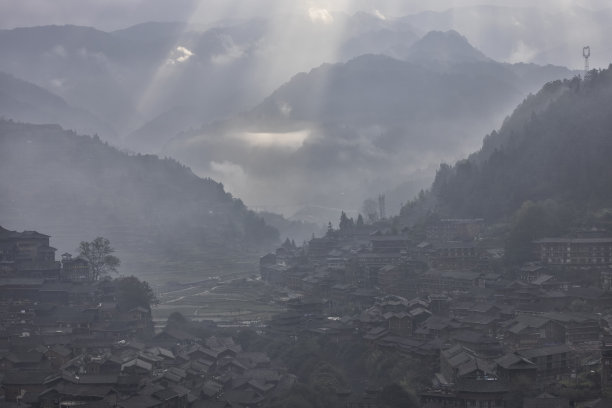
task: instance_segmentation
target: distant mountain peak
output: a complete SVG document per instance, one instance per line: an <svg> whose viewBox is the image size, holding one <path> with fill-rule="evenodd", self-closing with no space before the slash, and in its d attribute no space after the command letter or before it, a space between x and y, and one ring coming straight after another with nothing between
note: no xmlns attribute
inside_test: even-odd
<svg viewBox="0 0 612 408"><path fill-rule="evenodd" d="M470 44L466 37L454 30L447 31L430 31L418 41L411 46L408 51L408 60L424 60L445 63L481 62L490 60L487 56Z"/></svg>

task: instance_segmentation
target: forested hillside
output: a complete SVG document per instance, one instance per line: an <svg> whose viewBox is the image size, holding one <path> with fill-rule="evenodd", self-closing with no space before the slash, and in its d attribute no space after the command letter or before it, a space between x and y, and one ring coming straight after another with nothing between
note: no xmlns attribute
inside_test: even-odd
<svg viewBox="0 0 612 408"><path fill-rule="evenodd" d="M568 209L585 214L612 207L612 134L612 68L600 71L592 70L586 78L551 82L535 95L528 97L504 123L502 127L485 138L482 149L467 159L458 162L453 166L443 164L438 171L430 193L403 208L404 217L419 206L419 201L429 203L431 209L444 216L461 217L484 217L491 221L508 218L526 201L541 202L547 200Z"/></svg>
<svg viewBox="0 0 612 408"><path fill-rule="evenodd" d="M94 137L82 136L63 130L58 125L34 125L0 121L0 215L0 225L12 228L41 230L54 237L54 244L64 250L75 248L81 240L103 235L124 251L137 249L146 253L163 253L180 258L181 254L213 249L243 249L274 242L279 238L277 230L265 224L262 218L246 208L242 201L225 191L223 185L212 180L199 178L190 169L171 159L163 159L150 155L131 155L120 151Z"/></svg>

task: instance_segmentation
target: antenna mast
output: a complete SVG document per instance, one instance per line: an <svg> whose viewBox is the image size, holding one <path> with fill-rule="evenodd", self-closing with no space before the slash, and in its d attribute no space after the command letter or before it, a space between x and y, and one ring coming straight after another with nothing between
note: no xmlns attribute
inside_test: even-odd
<svg viewBox="0 0 612 408"><path fill-rule="evenodd" d="M586 46L584 47L583 48L583 56L585 60L585 77L586 77L589 71L589 59L591 51L590 50L590 46Z"/></svg>

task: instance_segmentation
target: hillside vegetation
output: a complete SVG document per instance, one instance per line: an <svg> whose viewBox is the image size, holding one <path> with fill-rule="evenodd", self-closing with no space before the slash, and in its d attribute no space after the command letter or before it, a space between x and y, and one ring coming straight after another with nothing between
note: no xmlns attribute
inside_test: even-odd
<svg viewBox="0 0 612 408"><path fill-rule="evenodd" d="M187 254L216 250L227 251L241 251L270 244L279 239L277 230L265 224L262 218L246 208L242 201L225 191L223 185L210 179L199 178L188 168L173 160L150 155L133 155L122 152L95 137L81 136L54 125L33 125L0 120L0 188L3 192L0 198L0 225L18 229L37 229L51 235L55 246L62 250L71 250L82 240L101 235L109 238L118 249L126 251L138 251L168 258L180 259Z"/></svg>
<svg viewBox="0 0 612 408"><path fill-rule="evenodd" d="M548 200L580 214L592 213L612 206L612 162L612 150L612 69L591 71L586 79L577 78L549 83L538 93L527 98L504 123L500 129L487 136L480 151L452 166L445 164L440 166L430 192L403 208L402 213L406 218L423 203L428 203L430 209L443 216L460 217L484 217L490 221L507 219L527 201L542 202Z"/></svg>

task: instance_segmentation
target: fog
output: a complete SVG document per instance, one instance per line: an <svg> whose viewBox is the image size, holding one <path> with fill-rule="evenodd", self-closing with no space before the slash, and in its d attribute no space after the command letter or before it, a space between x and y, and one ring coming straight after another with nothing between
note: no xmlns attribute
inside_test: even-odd
<svg viewBox="0 0 612 408"><path fill-rule="evenodd" d="M612 63L612 7L609 0L297 0L0 0L0 407L32 408L381 407L612 407Z"/></svg>
<svg viewBox="0 0 612 408"><path fill-rule="evenodd" d="M94 26L104 30L113 30L148 21L189 21L208 24L224 18L268 17L290 12L308 12L316 16L325 16L326 12L339 12L354 13L358 11L374 12L378 11L381 15L393 17L426 11L444 11L451 8L481 5L488 5L520 7L534 7L562 11L575 7L579 7L594 10L609 7L609 3L604 0L543 0L536 3L528 0L493 1L475 0L435 0L424 2L409 2L398 0L304 0L289 2L278 0L177 0L170 3L163 0L110 0L105 2L74 0L57 0L52 3L42 0L25 0L17 2L3 2L0 6L0 28L11 28L25 26L56 24L69 24Z"/></svg>
<svg viewBox="0 0 612 408"><path fill-rule="evenodd" d="M580 74L584 63L581 53L584 44L592 47L591 68L607 66L612 49L606 42L612 12L605 1L489 1L287 1L273 0L199 1L115 0L104 2L59 0L52 3L44 1L2 2L0 8L0 49L6 57L0 63L0 70L14 76L2 79L12 98L3 102L1 115L31 123L56 122L79 133L97 134L114 145L132 152L152 153L176 158L193 169L197 175L221 181L227 190L253 208L283 213L287 218L299 213L322 223L343 209L355 215L365 198L389 192L389 212L394 213L422 188L427 188L440 161L455 161L478 149L484 136L498 127L520 101L548 81ZM47 96L23 99L28 92ZM67 24L92 28L62 27ZM61 27L19 28L52 25Z"/></svg>

